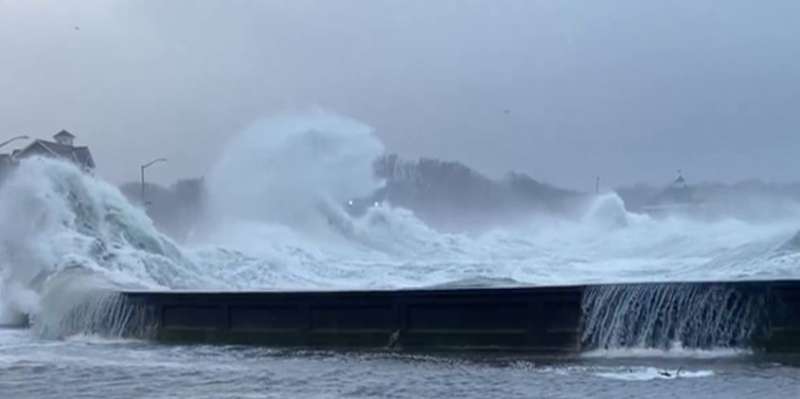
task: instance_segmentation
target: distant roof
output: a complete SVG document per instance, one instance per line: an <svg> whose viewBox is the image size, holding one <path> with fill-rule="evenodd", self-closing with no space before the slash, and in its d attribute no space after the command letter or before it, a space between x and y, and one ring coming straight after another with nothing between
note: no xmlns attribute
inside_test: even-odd
<svg viewBox="0 0 800 399"><path fill-rule="evenodd" d="M66 130L61 130L61 131L54 135L53 137L57 138L60 137L64 137L75 138L75 136Z"/></svg>
<svg viewBox="0 0 800 399"><path fill-rule="evenodd" d="M95 165L93 158L89 149L85 146L76 147L48 141L37 139L22 150L16 156L22 158L34 155L50 155L67 159L83 166L93 169Z"/></svg>

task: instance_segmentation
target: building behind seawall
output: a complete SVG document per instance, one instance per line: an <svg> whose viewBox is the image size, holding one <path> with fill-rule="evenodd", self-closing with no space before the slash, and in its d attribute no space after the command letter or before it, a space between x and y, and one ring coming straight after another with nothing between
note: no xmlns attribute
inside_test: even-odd
<svg viewBox="0 0 800 399"><path fill-rule="evenodd" d="M52 137L52 140L36 139L31 142L23 148L13 150L11 153L0 153L0 179L5 178L22 159L38 156L49 157L66 161L71 162L87 173L93 173L96 166L91 152L88 146L79 146L75 145L76 136L66 130L61 130Z"/></svg>

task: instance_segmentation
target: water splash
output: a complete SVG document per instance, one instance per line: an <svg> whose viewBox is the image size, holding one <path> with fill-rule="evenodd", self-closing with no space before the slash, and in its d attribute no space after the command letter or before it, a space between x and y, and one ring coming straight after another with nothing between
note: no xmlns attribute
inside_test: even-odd
<svg viewBox="0 0 800 399"><path fill-rule="evenodd" d="M284 225L307 234L326 232L332 226L347 229L342 205L351 199L372 194L382 184L373 173L373 163L383 152L383 144L374 136L372 128L352 119L323 111L317 111L306 114L277 116L258 121L233 139L212 170L208 179L211 217L218 222L245 220Z"/></svg>
<svg viewBox="0 0 800 399"><path fill-rule="evenodd" d="M130 300L123 293L110 292L98 292L86 298L83 302L69 306L63 313L57 313L43 322L34 324L34 330L41 336L51 338L61 338L76 335L88 335L115 338L130 338L145 339L154 337L157 327L157 318L153 308Z"/></svg>
<svg viewBox="0 0 800 399"><path fill-rule="evenodd" d="M45 336L60 336L75 329L64 322L66 315L94 301L94 307L110 305L96 293L129 288L175 288L214 284L185 257L182 250L154 227L143 211L131 205L116 188L92 176L85 174L72 164L45 158L25 159L0 186L0 293L5 312L15 319L27 314L36 329Z"/></svg>
<svg viewBox="0 0 800 399"><path fill-rule="evenodd" d="M81 319L88 330L102 330L107 321L97 321L102 309L119 314L116 302L103 299L108 292L123 289L191 289L214 290L412 288L441 284L532 285L689 280L800 277L800 252L796 240L797 219L757 224L732 219L709 221L675 217L656 219L626 211L624 202L614 192L595 197L578 218L522 217L516 224L478 233L441 233L422 222L412 211L383 202L356 217L343 210L348 199L366 194L381 184L373 176L372 160L382 152L382 145L368 126L344 117L321 112L275 118L255 125L233 140L209 178L212 217L207 230L197 240L180 247L158 231L143 210L130 204L116 188L99 178L87 175L68 163L45 159L25 159L0 187L0 317L13 320L21 314L31 314L44 335L57 336L78 330ZM586 296L593 317L586 340L590 346L665 346L669 340L686 340L685 345L736 345L747 337L734 334L709 309L694 317L720 330L712 340L697 333L676 333L696 329L694 322L672 315L661 321L625 319L625 312L640 312L660 306L687 307L676 292L614 293L612 289ZM707 300L711 309L714 295L689 292L693 306ZM619 334L605 337L599 330L608 327ZM613 314L617 306L626 311Z"/></svg>
<svg viewBox="0 0 800 399"><path fill-rule="evenodd" d="M753 340L764 333L767 297L765 289L755 285L750 288L723 284L707 283L696 284L666 283L665 284L607 285L588 287L584 294L583 307L584 320L582 341L585 348L589 350L623 348L652 348L666 350L674 347L706 349L723 348L745 348L750 346Z"/></svg>

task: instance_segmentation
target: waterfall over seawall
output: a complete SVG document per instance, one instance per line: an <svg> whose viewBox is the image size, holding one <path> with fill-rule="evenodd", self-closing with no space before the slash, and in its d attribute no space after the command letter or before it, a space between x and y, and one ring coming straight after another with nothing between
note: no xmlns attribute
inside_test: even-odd
<svg viewBox="0 0 800 399"><path fill-rule="evenodd" d="M148 339L154 336L157 320L154 309L132 301L123 294L116 292L96 292L84 297L81 302L69 305L67 310L51 316L34 325L40 335L52 338L59 338L78 334L93 335L115 338L125 338Z"/></svg>
<svg viewBox="0 0 800 399"><path fill-rule="evenodd" d="M77 310L57 329L68 334L72 332L151 339L161 342L343 348L380 348L390 350L511 350L536 353L598 356L723 356L753 353L800 353L800 280L753 280L740 282L633 283L628 284L424 289L408 290L222 291L122 291L121 298L94 296Z"/></svg>
<svg viewBox="0 0 800 399"><path fill-rule="evenodd" d="M764 335L767 328L768 310L768 295L765 287L758 285L748 286L720 283L664 283L662 284L604 285L588 287L585 292L582 307L584 318L583 323L582 346L586 349L643 348L666 349L676 346L697 349L728 348L749 348L754 340Z"/></svg>

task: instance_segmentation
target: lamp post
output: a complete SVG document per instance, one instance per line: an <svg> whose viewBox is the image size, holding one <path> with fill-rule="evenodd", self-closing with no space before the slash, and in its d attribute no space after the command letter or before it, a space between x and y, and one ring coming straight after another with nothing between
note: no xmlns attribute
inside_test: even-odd
<svg viewBox="0 0 800 399"><path fill-rule="evenodd" d="M165 158L158 158L151 161L140 166L141 178L141 199L142 205L146 208L147 205L145 199L145 169L151 166L156 163L161 162L165 162L168 160Z"/></svg>
<svg viewBox="0 0 800 399"><path fill-rule="evenodd" d="M19 140L29 139L29 136L25 135L21 135L9 139L1 143L0 142L0 147L2 147L14 141Z"/></svg>

